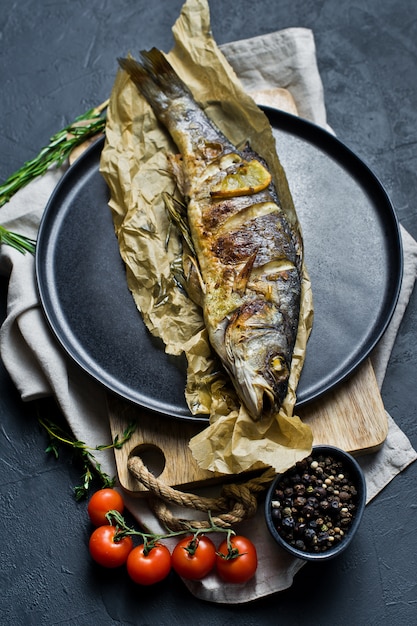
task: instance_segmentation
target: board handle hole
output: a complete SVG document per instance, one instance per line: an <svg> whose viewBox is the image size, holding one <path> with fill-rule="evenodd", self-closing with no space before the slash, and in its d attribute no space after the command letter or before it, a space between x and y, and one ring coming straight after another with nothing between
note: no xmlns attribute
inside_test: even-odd
<svg viewBox="0 0 417 626"><path fill-rule="evenodd" d="M161 475L165 468L166 460L164 453L159 447L153 444L145 444L147 443L136 446L130 453L129 457L140 457L143 463L146 467L154 476L156 478Z"/></svg>

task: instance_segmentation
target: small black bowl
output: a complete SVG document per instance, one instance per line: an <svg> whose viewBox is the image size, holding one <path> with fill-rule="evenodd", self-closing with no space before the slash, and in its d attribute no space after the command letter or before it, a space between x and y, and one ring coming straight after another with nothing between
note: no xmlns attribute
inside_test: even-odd
<svg viewBox="0 0 417 626"><path fill-rule="evenodd" d="M294 556L309 561L321 561L330 559L340 554L347 548L359 527L366 504L366 484L363 472L356 460L348 453L334 446L319 445L313 447L311 455L275 478L268 491L265 503L265 516L268 529L277 543ZM327 476L327 484L322 480ZM330 478L330 474L334 474L334 478Z"/></svg>

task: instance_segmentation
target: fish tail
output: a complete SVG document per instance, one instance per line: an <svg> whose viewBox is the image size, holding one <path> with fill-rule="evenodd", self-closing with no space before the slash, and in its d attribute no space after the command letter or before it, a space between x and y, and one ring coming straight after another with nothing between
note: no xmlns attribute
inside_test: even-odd
<svg viewBox="0 0 417 626"><path fill-rule="evenodd" d="M138 90L148 102L154 110L157 116L160 117L167 111L174 100L185 97L188 101L192 99L190 91L177 74L162 52L155 47L150 50L141 52L142 64L131 57L118 59L120 67L128 73Z"/></svg>
<svg viewBox="0 0 417 626"><path fill-rule="evenodd" d="M159 121L166 126L174 141L182 154L196 152L203 136L207 142L230 144L226 138L207 116L197 103L188 87L179 76L161 51L153 47L150 51L141 51L141 63L131 57L118 59L120 67L126 71L140 93L150 105Z"/></svg>
<svg viewBox="0 0 417 626"><path fill-rule="evenodd" d="M148 51L142 50L140 54L143 62L143 66L146 70L160 86L162 88L167 91L180 89L183 92L190 93L188 89L176 72L163 53L158 49L154 47Z"/></svg>

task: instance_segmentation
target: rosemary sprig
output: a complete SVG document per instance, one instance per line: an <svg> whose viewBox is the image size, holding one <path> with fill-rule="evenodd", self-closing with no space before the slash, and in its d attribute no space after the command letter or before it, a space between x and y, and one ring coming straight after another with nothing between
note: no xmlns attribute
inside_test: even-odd
<svg viewBox="0 0 417 626"><path fill-rule="evenodd" d="M105 118L101 115L108 104L108 99L98 106L91 109L79 116L70 124L62 129L51 137L48 145L42 148L36 157L26 162L0 186L0 208L9 201L16 192L47 171L53 165L59 167L69 156L73 149L92 137L105 131ZM11 232L1 225L0 230L0 242L13 247L23 253L27 251L34 253L35 247L35 241L17 233Z"/></svg>
<svg viewBox="0 0 417 626"><path fill-rule="evenodd" d="M50 420L38 417L38 422L48 433L50 440L46 452L52 452L57 459L59 456L59 444L71 447L81 460L83 467L82 484L74 488L74 494L77 501L86 498L95 474L101 482L102 487L113 487L115 479L102 471L101 465L97 461L93 453L96 451L100 451L108 449L120 449L131 437L136 429L136 422L130 422L120 438L117 434L112 443L98 445L93 448L88 446L82 441L76 439L70 435L62 428Z"/></svg>
<svg viewBox="0 0 417 626"><path fill-rule="evenodd" d="M100 115L107 106L108 100L97 107L91 109L78 117L70 124L52 136L48 145L41 149L37 156L29 161L25 162L23 166L9 177L0 187L0 207L4 205L18 190L25 186L35 178L43 174L53 165L60 166L69 155L74 148L91 137L103 131L105 126L105 119Z"/></svg>
<svg viewBox="0 0 417 626"><path fill-rule="evenodd" d="M186 214L186 206L181 202L168 193L164 192L163 195L165 206L173 223L176 224L181 234L188 246L194 258L196 255L188 221Z"/></svg>
<svg viewBox="0 0 417 626"><path fill-rule="evenodd" d="M36 241L23 235L21 235L15 232L11 231L0 225L0 244L3 243L12 247L24 254L27 252L34 254L35 252Z"/></svg>

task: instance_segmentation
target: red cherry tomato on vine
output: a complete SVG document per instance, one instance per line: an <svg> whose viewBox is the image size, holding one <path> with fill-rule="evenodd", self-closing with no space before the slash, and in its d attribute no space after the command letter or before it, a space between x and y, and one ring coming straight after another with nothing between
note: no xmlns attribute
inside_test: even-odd
<svg viewBox="0 0 417 626"><path fill-rule="evenodd" d="M116 531L116 527L109 525L101 526L95 529L92 534L89 541L89 551L94 561L107 568L116 568L126 563L127 558L133 547L133 543L131 537L127 536L118 541L114 540Z"/></svg>
<svg viewBox="0 0 417 626"><path fill-rule="evenodd" d="M172 554L172 565L174 569L181 577L192 580L200 580L206 576L214 567L216 560L216 550L214 544L208 537L204 536L198 537L188 536L179 541L175 547Z"/></svg>
<svg viewBox="0 0 417 626"><path fill-rule="evenodd" d="M129 554L126 565L129 576L135 582L142 585L151 585L160 581L167 577L171 569L171 554L168 548L162 544L156 544L148 551L144 549L144 545L142 544L133 549Z"/></svg>
<svg viewBox="0 0 417 626"><path fill-rule="evenodd" d="M227 540L223 541L219 547L217 552L216 563L217 570L220 576L225 582L236 583L244 583L254 576L257 568L257 553L254 545L248 538L241 536L232 536L230 540L232 550L229 553Z"/></svg>
<svg viewBox="0 0 417 626"><path fill-rule="evenodd" d="M105 488L99 490L93 494L88 504L88 514L93 525L98 527L109 523L105 515L111 510L116 510L121 513L124 511L124 502L122 496L115 490L111 488Z"/></svg>

